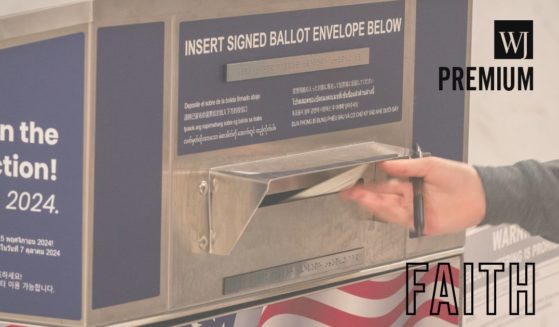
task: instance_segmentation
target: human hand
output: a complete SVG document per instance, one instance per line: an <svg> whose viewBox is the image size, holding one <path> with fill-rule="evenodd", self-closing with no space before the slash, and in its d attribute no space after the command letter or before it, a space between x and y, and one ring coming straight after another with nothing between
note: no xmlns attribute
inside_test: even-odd
<svg viewBox="0 0 559 327"><path fill-rule="evenodd" d="M413 188L411 182L406 178L413 177L424 177L423 191L424 205L424 234L431 235L450 233L462 230L479 224L485 215L485 195L481 180L474 168L464 163L433 157L386 161L378 164L388 175L398 178L371 185L359 185L342 192L342 197L356 202L365 207L379 218L388 222L398 224L413 230Z"/></svg>

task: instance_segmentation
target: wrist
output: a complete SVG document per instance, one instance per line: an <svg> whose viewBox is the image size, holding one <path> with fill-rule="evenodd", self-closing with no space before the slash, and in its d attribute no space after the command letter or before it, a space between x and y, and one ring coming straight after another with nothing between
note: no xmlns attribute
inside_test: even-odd
<svg viewBox="0 0 559 327"><path fill-rule="evenodd" d="M470 227L478 225L483 221L486 215L487 206L486 201L486 196L485 191L482 180L477 170L473 166L468 166L470 175L471 184L470 186L472 202L472 220L473 218L472 225Z"/></svg>

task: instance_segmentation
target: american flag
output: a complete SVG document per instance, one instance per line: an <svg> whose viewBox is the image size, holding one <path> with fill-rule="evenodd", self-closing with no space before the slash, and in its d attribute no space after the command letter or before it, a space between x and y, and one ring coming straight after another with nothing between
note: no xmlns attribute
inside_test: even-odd
<svg viewBox="0 0 559 327"><path fill-rule="evenodd" d="M447 306L442 306L439 315L430 315L433 289L437 270L433 267L426 273L417 273L420 282L426 285L424 293L417 293L417 310L415 315L407 315L405 311L406 295L406 272L392 274L324 291L314 294L268 305L263 308L258 326L269 327L290 326L297 327L350 326L355 327L368 326L402 326L406 327L417 326L456 326L459 322L458 316L450 314ZM458 298L459 270L451 267L453 276L452 280L454 288ZM439 300L435 298L435 306ZM457 308L451 306L453 310Z"/></svg>

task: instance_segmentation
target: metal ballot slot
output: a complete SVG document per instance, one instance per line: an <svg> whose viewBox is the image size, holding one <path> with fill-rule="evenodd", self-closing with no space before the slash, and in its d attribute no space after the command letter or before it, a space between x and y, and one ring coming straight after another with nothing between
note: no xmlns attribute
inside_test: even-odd
<svg viewBox="0 0 559 327"><path fill-rule="evenodd" d="M402 158L407 154L405 149L373 143L352 145L256 161L212 168L209 177L215 187L209 191L209 222L211 238L210 253L225 255L230 253L259 207L299 200L336 193L354 185L363 178L365 171L376 162L384 160Z"/></svg>
<svg viewBox="0 0 559 327"><path fill-rule="evenodd" d="M0 119L3 133L0 155L48 169L47 177L27 178L0 175L0 201L20 196L45 199L34 211L0 206L0 250L0 286L0 323L81 326L168 324L181 325L222 313L302 295L404 270L407 260L432 261L461 256L465 234L410 238L408 229L379 221L368 211L338 194L357 183L370 184L390 178L376 164L383 161L410 158L415 142L434 155L465 161L467 128L467 95L436 90L436 66L464 66L469 49L469 0L307 0L303 1L231 0L75 0L48 6L33 2L0 8ZM20 137L20 126L50 136L41 144Z"/></svg>

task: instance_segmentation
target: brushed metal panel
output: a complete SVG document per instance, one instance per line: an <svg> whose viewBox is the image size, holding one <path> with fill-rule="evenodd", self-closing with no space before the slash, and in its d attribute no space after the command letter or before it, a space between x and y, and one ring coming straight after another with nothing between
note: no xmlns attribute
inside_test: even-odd
<svg viewBox="0 0 559 327"><path fill-rule="evenodd" d="M26 12L19 14L0 17L0 41L26 36L36 33L52 31L54 30L73 26L92 22L92 1L85 1L57 7L34 11Z"/></svg>
<svg viewBox="0 0 559 327"><path fill-rule="evenodd" d="M259 209L232 252L229 256L218 256L207 253L191 253L191 246L194 242L186 236L195 231L182 228L172 228L172 236L178 247L172 249L172 257L173 269L171 294L172 298L172 309L203 304L232 297L222 295L221 281L224 277L241 274L291 262L304 260L342 251L361 247L365 249L363 267L378 266L404 258L406 231L401 227L372 221L368 212L351 203L345 202L336 195L330 195L306 200L286 203ZM270 290L270 286L258 287L259 291ZM182 218L181 226L185 226L188 222ZM246 291L235 293L242 296Z"/></svg>
<svg viewBox="0 0 559 327"><path fill-rule="evenodd" d="M325 272L330 272L341 269L361 265L364 263L364 252L363 248L359 248L330 255L282 265L233 276L225 277L223 281L223 294L230 294L245 290L276 284L306 277L315 276Z"/></svg>
<svg viewBox="0 0 559 327"><path fill-rule="evenodd" d="M354 49L293 56L267 59L237 63L227 64L226 69L226 81L230 82L264 78L268 77L281 76L325 70L345 68L369 64L370 52L369 48Z"/></svg>
<svg viewBox="0 0 559 327"><path fill-rule="evenodd" d="M266 13L271 13L347 5L367 3L392 2L396 0L286 0L282 1L272 0L234 0L214 0L208 1L190 0L94 0L94 13L95 21L103 25L112 25L121 24L126 21L135 21L144 19L148 17L161 17L177 15L179 21L208 19Z"/></svg>
<svg viewBox="0 0 559 327"><path fill-rule="evenodd" d="M410 238L407 240L406 255L407 258L412 258L430 253L463 247L465 242L465 232L458 232L450 234L431 236L425 236L418 238ZM448 217L448 219L452 219L452 217Z"/></svg>

